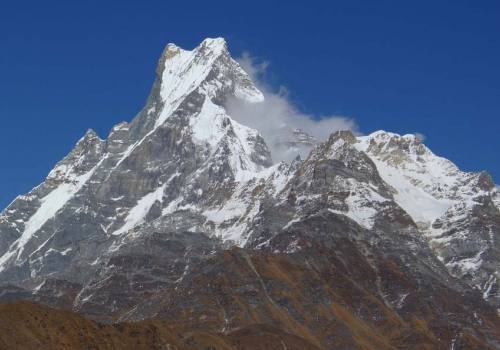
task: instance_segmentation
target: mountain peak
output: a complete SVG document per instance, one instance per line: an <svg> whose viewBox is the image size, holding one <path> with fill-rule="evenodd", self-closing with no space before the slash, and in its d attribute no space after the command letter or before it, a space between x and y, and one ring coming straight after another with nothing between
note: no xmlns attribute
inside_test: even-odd
<svg viewBox="0 0 500 350"><path fill-rule="evenodd" d="M203 47L208 48L220 50L227 50L227 43L225 39L221 37L217 37L215 38L207 38L203 40L199 47Z"/></svg>
<svg viewBox="0 0 500 350"><path fill-rule="evenodd" d="M368 135L367 137L374 140L378 142L386 142L390 140L394 140L394 139L420 143L422 142L422 137L417 135L418 134L406 134L402 135L395 133L382 130L378 130Z"/></svg>
<svg viewBox="0 0 500 350"><path fill-rule="evenodd" d="M179 53L183 49L173 43L168 43L170 44L167 44L162 55L163 56L167 59L168 59L174 56Z"/></svg>
<svg viewBox="0 0 500 350"><path fill-rule="evenodd" d="M329 142L332 143L338 140L339 139L341 139L351 144L353 144L357 142L356 138L352 132L351 130L340 130L331 134L329 138Z"/></svg>
<svg viewBox="0 0 500 350"><path fill-rule="evenodd" d="M165 48L162 56L167 59L171 58L176 55L182 52L204 51L205 54L209 53L212 54L219 54L224 52L228 52L228 47L225 38L218 38L207 38L202 41L197 47L192 50L187 50L181 47L174 43L168 43Z"/></svg>
<svg viewBox="0 0 500 350"><path fill-rule="evenodd" d="M85 142L85 141L98 140L102 141L102 140L94 130L89 128L84 135L79 141L78 143Z"/></svg>
<svg viewBox="0 0 500 350"><path fill-rule="evenodd" d="M426 155L434 157L432 151L425 146L422 140L422 137L416 134L410 134L400 135L395 133L379 130L365 136L358 137L358 141L360 142L360 146L366 151L372 152L376 154L390 154L405 158L410 155L415 156L421 156Z"/></svg>
<svg viewBox="0 0 500 350"><path fill-rule="evenodd" d="M157 81L153 90L153 99L159 102L163 107L161 113L157 116L154 127L160 126L180 105L188 96L195 92L214 100L223 101L230 95L243 99L249 102L261 102L264 98L262 94L251 81L248 75L230 55L226 41L222 38L207 38L192 50L186 50L172 43L167 45L160 59L157 71Z"/></svg>

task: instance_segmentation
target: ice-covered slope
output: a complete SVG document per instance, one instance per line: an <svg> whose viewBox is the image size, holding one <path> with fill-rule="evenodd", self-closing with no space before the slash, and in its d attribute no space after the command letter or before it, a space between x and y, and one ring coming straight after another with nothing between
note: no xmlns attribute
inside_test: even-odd
<svg viewBox="0 0 500 350"><path fill-rule="evenodd" d="M453 275L460 277L482 290L485 298L499 303L500 261L500 245L497 238L500 234L500 215L498 203L498 190L488 173L469 173L463 172L447 159L435 155L414 135L399 135L379 130L371 135L358 137L357 148L370 156L377 166L379 174L392 188L396 202L413 218L429 241L431 246Z"/></svg>
<svg viewBox="0 0 500 350"><path fill-rule="evenodd" d="M396 191L395 195L398 202L412 217L421 227L428 228L434 220L440 217L458 200L472 197L477 194L472 187L465 188L461 185L468 182L476 175L461 172L455 165L448 160L435 155L413 135L399 135L382 131L366 136L359 137L358 148L370 155L377 165L379 173Z"/></svg>

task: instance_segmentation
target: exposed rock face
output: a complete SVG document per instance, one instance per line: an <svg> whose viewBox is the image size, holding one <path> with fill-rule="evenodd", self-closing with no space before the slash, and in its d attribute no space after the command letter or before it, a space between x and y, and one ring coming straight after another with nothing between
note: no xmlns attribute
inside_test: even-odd
<svg viewBox="0 0 500 350"><path fill-rule="evenodd" d="M170 44L164 50L157 69L157 77L145 107L130 123L118 123L104 141L90 130L48 176L46 181L25 195L17 197L0 216L0 298L5 301L28 299L49 305L70 309L103 320L142 320L156 317L179 324L184 329L229 334L244 326L237 337L255 337L259 334L293 334L314 348L410 348L499 348L500 264L500 192L489 175L462 172L448 160L435 156L417 137L381 132L356 137L349 131L338 131L321 143L298 129L286 132L280 145L300 154L310 148L307 158L274 164L266 144L260 133L233 120L225 108L226 101L236 98L256 104L265 98L230 54L223 39L207 39L191 52Z"/></svg>

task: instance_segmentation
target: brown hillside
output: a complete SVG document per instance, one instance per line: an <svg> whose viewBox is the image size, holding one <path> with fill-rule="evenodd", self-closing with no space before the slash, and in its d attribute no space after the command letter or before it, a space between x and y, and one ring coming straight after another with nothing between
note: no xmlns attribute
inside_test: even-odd
<svg viewBox="0 0 500 350"><path fill-rule="evenodd" d="M268 326L256 325L239 329L225 335L202 332L185 332L181 334L172 327L161 321L148 321L133 323L124 323L109 325L99 323L70 312L53 309L29 302L0 303L0 350L27 350L34 349L38 350L81 349L89 350L106 349L158 349L181 350L209 349L214 350L281 349L286 348L292 350L309 349L314 350L319 348L298 337Z"/></svg>

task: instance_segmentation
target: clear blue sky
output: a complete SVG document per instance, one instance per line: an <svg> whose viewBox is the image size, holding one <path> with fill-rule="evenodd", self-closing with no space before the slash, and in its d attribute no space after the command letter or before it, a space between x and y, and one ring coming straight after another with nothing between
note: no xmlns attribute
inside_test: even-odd
<svg viewBox="0 0 500 350"><path fill-rule="evenodd" d="M34 1L4 2L0 14L0 148L1 160L0 183L0 209L18 194L26 192L42 181L53 165L65 155L89 127L105 138L113 124L133 117L143 104L153 81L156 62L165 44L170 41L191 49L205 37L224 36L228 41L235 57L247 50L255 57L271 61L269 79L271 86L287 86L293 99L304 112L318 115L341 114L354 117L363 133L381 129L402 133L422 132L427 138L426 143L437 153L451 159L465 170L475 171L485 169L500 183L500 1L303 1L302 5L287 2L247 1L243 6L237 1Z"/></svg>

